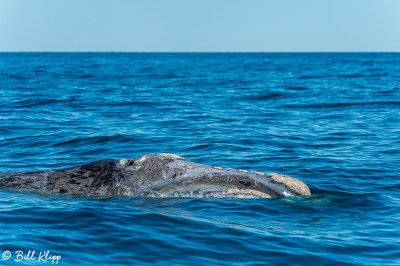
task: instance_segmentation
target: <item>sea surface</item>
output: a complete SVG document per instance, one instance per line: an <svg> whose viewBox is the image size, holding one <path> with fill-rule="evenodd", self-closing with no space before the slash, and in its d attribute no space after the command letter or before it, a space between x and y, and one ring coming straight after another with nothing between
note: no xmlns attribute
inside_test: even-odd
<svg viewBox="0 0 400 266"><path fill-rule="evenodd" d="M134 158L144 154L167 152L178 154L196 162L218 166L287 174L300 179L310 186L313 196L267 199L114 198L73 198L58 196L44 196L0 191L0 265L51 265L53 261L39 262L39 253L47 250L55 256L60 256L59 265L400 265L400 53L182 53L0 53L0 172L17 172L66 168L106 158ZM36 251L31 260L19 261L18 250L25 253Z"/></svg>

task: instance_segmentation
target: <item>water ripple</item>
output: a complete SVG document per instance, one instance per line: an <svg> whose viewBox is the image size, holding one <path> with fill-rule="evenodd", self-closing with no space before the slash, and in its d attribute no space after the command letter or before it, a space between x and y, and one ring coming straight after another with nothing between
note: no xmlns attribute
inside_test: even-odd
<svg viewBox="0 0 400 266"><path fill-rule="evenodd" d="M312 196L263 200L211 199L77 198L49 197L0 191L0 251L24 249L49 250L63 256L60 265L264 265L398 265L400 256L400 192L399 170L400 160L400 78L400 55L388 53L355 54L202 54L68 53L1 53L0 61L0 172L60 169L107 158L133 158L146 153L173 152L200 163L243 169L284 173L301 179L311 186Z"/></svg>

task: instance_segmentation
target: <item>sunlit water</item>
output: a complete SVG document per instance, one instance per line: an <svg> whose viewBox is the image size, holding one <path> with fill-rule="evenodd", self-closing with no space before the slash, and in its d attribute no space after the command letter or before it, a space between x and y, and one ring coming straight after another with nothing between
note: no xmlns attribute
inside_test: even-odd
<svg viewBox="0 0 400 266"><path fill-rule="evenodd" d="M0 252L11 251L11 259L0 258L0 265L17 265L15 251L46 250L62 256L59 265L171 265L180 264L205 265L400 265L400 54L134 54L124 53L4 54L0 56L0 172L26 171L65 168L105 158L132 158L145 154L164 152L176 153L192 161L219 166L288 174L302 180L312 188L313 196L308 197L246 200L220 199L71 198L55 196L49 197L0 191ZM37 265L37 261L24 261L30 265Z"/></svg>

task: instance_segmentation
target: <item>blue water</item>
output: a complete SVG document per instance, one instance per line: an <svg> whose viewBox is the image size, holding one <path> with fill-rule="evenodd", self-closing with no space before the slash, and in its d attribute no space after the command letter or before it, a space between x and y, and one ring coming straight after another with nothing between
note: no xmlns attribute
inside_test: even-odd
<svg viewBox="0 0 400 266"><path fill-rule="evenodd" d="M11 251L11 258L6 261L0 257L0 265L22 265L14 261L17 250L49 251L62 257L58 265L350 265L400 265L400 54L381 53L363 54L138 54L123 53L0 53L0 172L24 171L65 168L105 158L133 158L144 154L164 152L176 153L196 162L219 166L288 174L302 180L310 186L314 196L306 197L244 200L226 199L71 198L54 196L49 197L0 191L0 252Z"/></svg>

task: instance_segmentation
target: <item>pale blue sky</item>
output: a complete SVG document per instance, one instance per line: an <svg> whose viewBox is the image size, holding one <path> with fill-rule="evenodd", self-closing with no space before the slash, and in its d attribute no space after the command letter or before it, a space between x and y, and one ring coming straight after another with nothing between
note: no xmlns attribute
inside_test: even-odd
<svg viewBox="0 0 400 266"><path fill-rule="evenodd" d="M0 0L0 51L226 51L400 51L400 0Z"/></svg>

